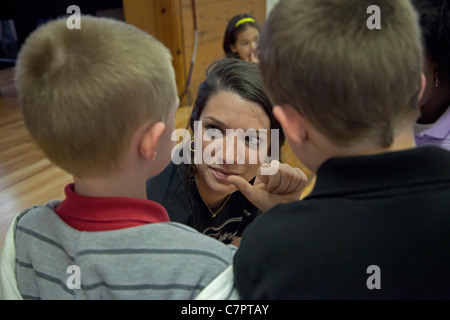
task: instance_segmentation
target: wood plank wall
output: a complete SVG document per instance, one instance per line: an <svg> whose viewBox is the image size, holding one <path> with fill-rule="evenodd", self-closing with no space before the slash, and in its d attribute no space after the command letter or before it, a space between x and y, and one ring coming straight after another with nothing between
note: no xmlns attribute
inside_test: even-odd
<svg viewBox="0 0 450 320"><path fill-rule="evenodd" d="M185 71L182 32L180 13L180 0L123 0L123 8L125 21L145 31L159 39L164 45L170 49L173 57L173 62L176 73L178 91L181 93L184 80L186 78Z"/></svg>
<svg viewBox="0 0 450 320"><path fill-rule="evenodd" d="M192 4L192 0L123 0L123 5L125 21L155 36L170 49L174 58L174 66L176 73L178 90L180 95L183 93L189 73L194 45L194 22ZM195 0L195 10L197 19L198 39L197 53L188 93L182 101L183 105L190 105L195 98L198 87L203 80L207 66L215 60L225 56L222 47L223 37L228 21L235 15L239 13L250 13L256 18L262 27L266 16L266 0Z"/></svg>

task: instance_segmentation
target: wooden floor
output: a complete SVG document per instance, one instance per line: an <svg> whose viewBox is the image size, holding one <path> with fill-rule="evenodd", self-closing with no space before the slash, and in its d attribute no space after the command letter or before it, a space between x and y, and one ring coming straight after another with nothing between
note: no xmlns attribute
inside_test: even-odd
<svg viewBox="0 0 450 320"><path fill-rule="evenodd" d="M4 234L15 215L25 208L35 205L44 204L51 199L63 199L63 187L71 181L71 176L51 164L33 142L24 126L20 111L13 79L14 69L2 69L0 73L0 247L3 241Z"/></svg>
<svg viewBox="0 0 450 320"><path fill-rule="evenodd" d="M43 204L56 199L64 199L63 191L66 184L71 182L71 176L52 164L33 142L24 125L22 118L14 85L14 69L2 69L0 73L0 249L3 242L4 235L12 220L19 212L31 206ZM282 150L283 160L293 166L301 167L311 178L311 173L307 172L288 147L284 146ZM185 107L179 109L175 123L177 128L184 128L189 115L189 108ZM311 191L312 184L304 191L305 195Z"/></svg>

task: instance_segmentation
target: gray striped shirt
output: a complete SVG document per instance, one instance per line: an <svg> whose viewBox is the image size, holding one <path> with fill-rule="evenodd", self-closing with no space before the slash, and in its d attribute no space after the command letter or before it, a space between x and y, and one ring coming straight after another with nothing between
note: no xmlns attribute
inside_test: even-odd
<svg viewBox="0 0 450 320"><path fill-rule="evenodd" d="M62 221L53 210L60 203L56 201L43 206L34 207L25 211L18 217L15 233L16 261L16 276L19 290L24 299L192 299L210 282L231 264L236 248L232 246L227 246L184 225L172 222L157 223L112 231L90 232L75 230ZM77 279L80 285L77 289Z"/></svg>

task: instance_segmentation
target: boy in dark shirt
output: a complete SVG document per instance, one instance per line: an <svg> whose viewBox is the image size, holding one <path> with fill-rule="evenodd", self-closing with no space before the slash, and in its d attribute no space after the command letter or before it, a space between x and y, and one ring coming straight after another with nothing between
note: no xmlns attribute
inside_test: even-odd
<svg viewBox="0 0 450 320"><path fill-rule="evenodd" d="M274 114L282 126L293 150L299 159L317 174L316 187L305 200L276 206L254 221L244 232L240 248L235 256L234 265L237 288L243 299L437 299L450 297L450 167L450 152L432 147L415 148L413 126L419 115L417 103L425 84L422 68L422 49L418 19L409 1L356 0L300 1L279 1L263 27L259 50L260 65L267 87L275 105ZM378 7L381 30L367 27L368 19L378 19L367 11L372 4ZM244 195L253 193L251 186L233 177L233 181Z"/></svg>

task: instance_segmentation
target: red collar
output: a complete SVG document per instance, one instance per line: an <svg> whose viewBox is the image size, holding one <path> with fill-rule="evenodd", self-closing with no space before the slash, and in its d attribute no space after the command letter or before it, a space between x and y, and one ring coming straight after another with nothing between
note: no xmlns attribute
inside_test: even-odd
<svg viewBox="0 0 450 320"><path fill-rule="evenodd" d="M71 227L80 231L108 231L121 229L143 225L151 223L166 222L170 221L168 214L163 206L153 201L121 197L90 197L79 195L74 192L74 183L65 186L66 199L59 204L55 211L58 216Z"/></svg>

